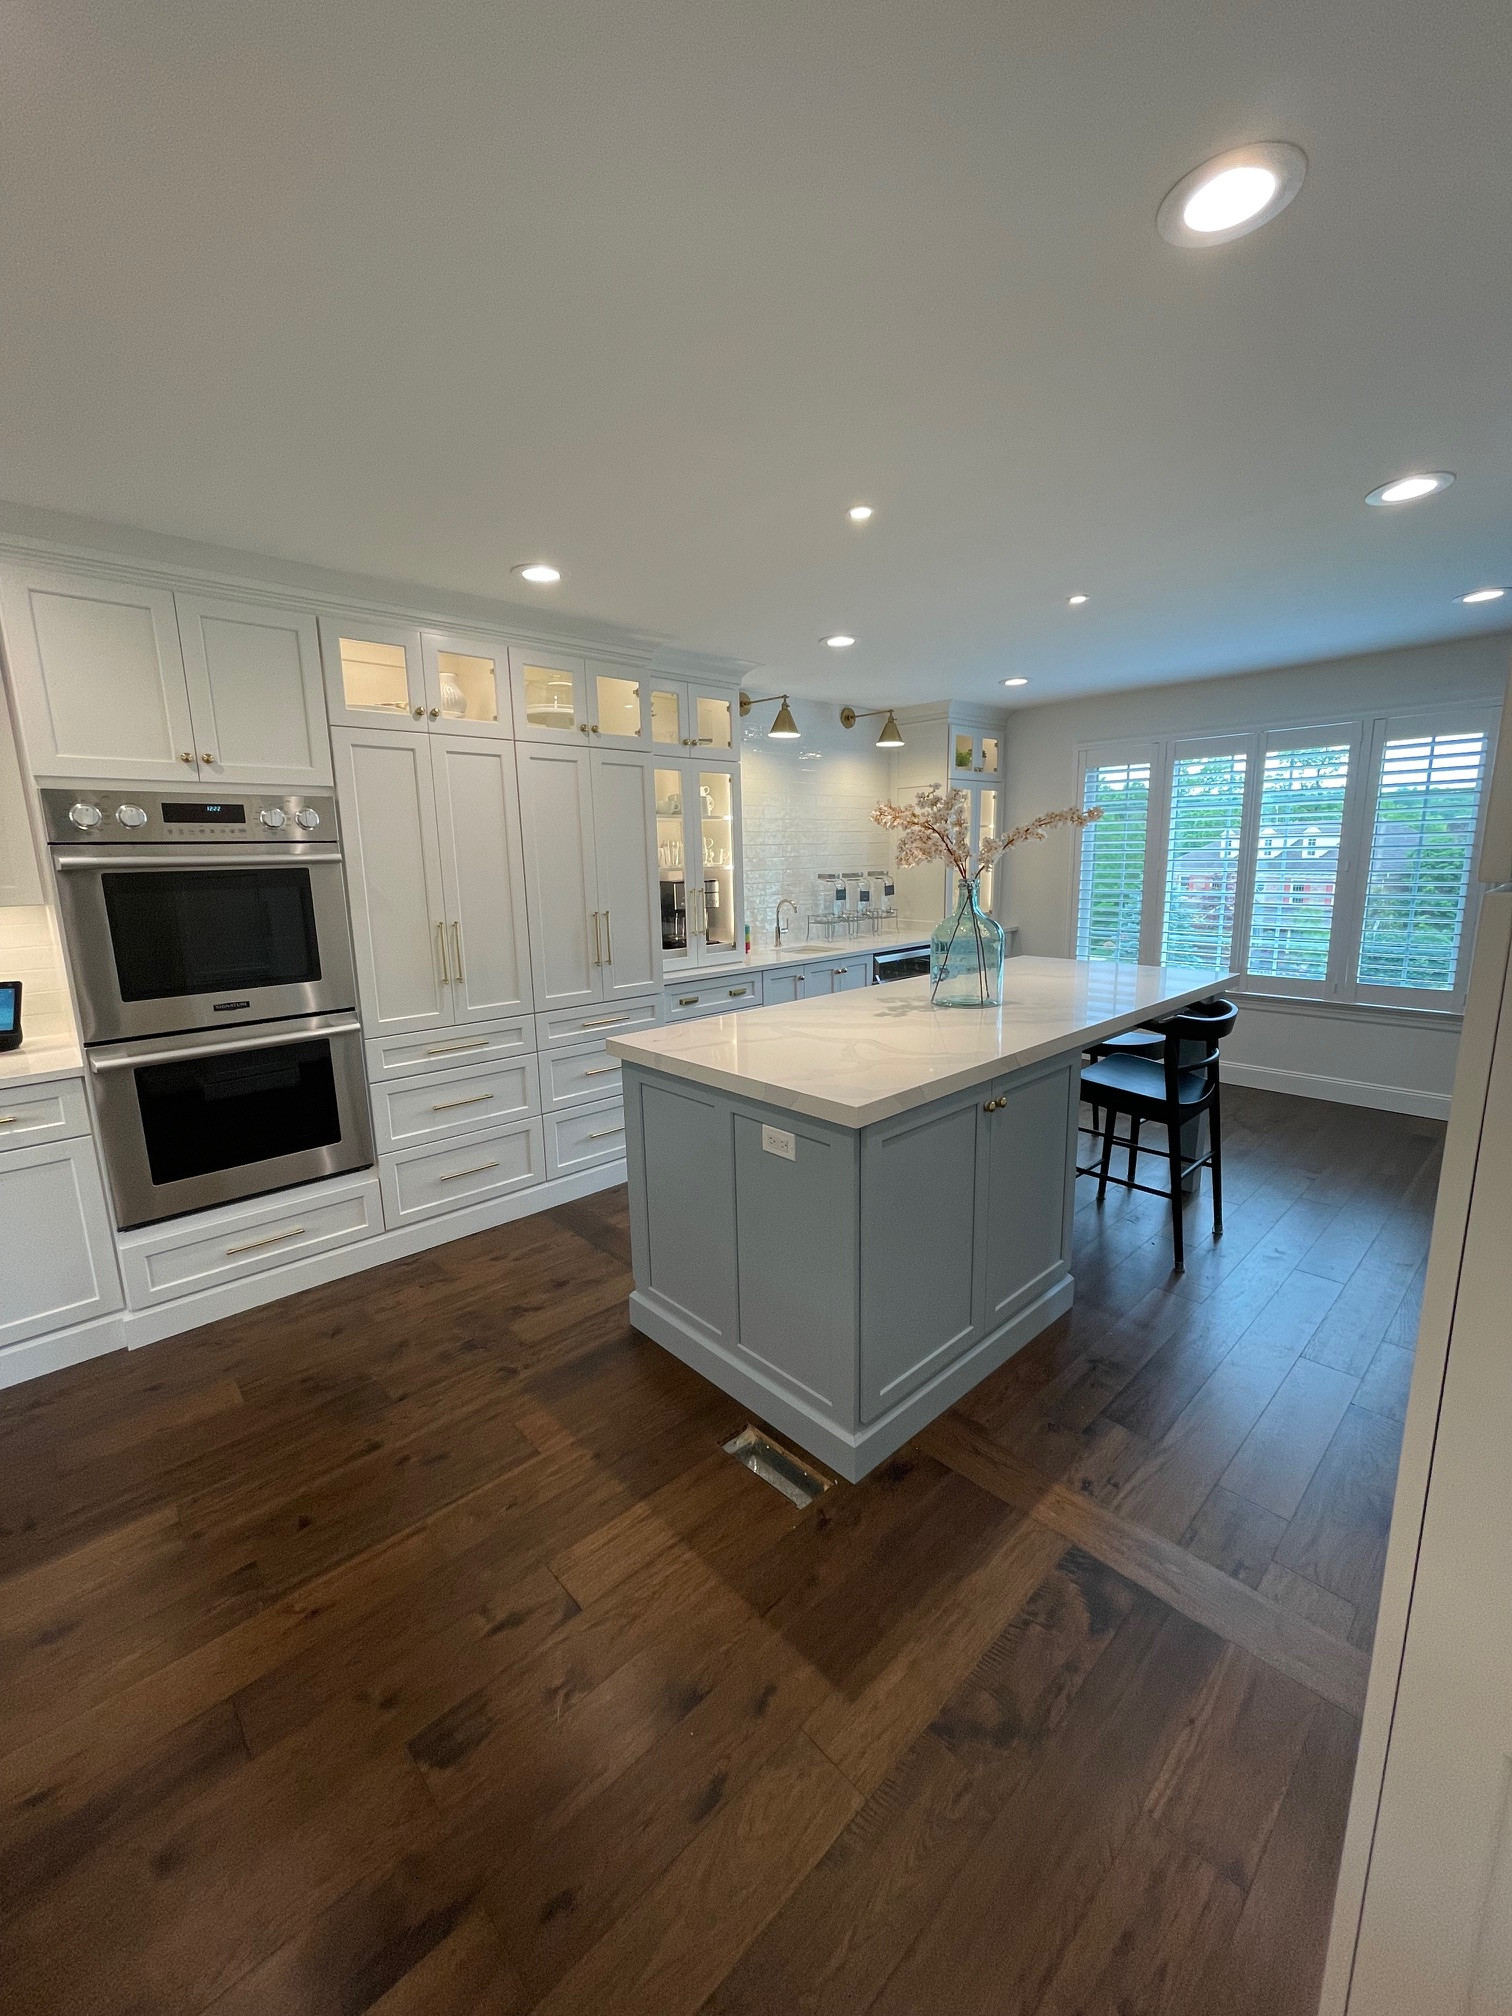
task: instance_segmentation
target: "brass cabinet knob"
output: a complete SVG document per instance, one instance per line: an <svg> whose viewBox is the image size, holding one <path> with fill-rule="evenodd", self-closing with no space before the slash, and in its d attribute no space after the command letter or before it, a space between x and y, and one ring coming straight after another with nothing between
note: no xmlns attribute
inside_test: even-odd
<svg viewBox="0 0 1512 2016"><path fill-rule="evenodd" d="M203 752L201 758L204 763L214 764L216 760L212 752Z"/></svg>
<svg viewBox="0 0 1512 2016"><path fill-rule="evenodd" d="M419 719L423 719L425 711L423 705L415 705L412 710L414 718Z"/></svg>
<svg viewBox="0 0 1512 2016"><path fill-rule="evenodd" d="M192 752L180 752L179 760L186 764L192 765L195 759Z"/></svg>
<svg viewBox="0 0 1512 2016"><path fill-rule="evenodd" d="M428 711L429 718L433 720L438 718L440 710L435 706L431 706Z"/></svg>

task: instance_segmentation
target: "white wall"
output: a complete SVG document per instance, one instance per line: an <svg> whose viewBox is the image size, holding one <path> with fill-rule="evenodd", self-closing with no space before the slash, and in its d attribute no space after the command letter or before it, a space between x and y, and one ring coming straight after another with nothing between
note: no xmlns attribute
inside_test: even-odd
<svg viewBox="0 0 1512 2016"><path fill-rule="evenodd" d="M743 723L741 753L746 908L755 949L771 946L775 908L780 896L792 896L799 905L799 938L813 901L816 874L886 866L893 859L889 836L870 822L873 806L891 795L890 759L875 748L876 723L863 720L851 731L839 726L839 703L793 702L792 709L801 732L800 739L772 741L767 734L775 708L760 706Z"/></svg>
<svg viewBox="0 0 1512 2016"><path fill-rule="evenodd" d="M1010 716L1006 754L1007 817L1012 824L1076 800L1078 746L1083 743L1318 722L1389 708L1412 708L1438 701L1500 703L1506 689L1512 636L1498 633L1452 642L1015 709ZM1437 1115L1447 1114L1459 1028L1459 1019L1317 1003L1295 1006L1249 1000L1224 1054L1230 1078L1292 1092ZM1073 842L1067 833L1011 854L999 912L1016 920L1024 952L1066 956L1073 948Z"/></svg>

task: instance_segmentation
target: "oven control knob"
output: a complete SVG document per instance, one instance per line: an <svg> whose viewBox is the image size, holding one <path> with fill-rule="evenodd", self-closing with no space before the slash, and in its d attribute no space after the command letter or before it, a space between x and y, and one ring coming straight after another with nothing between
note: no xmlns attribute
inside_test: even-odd
<svg viewBox="0 0 1512 2016"><path fill-rule="evenodd" d="M88 830L98 827L102 820L102 814L97 806L83 802L77 802L71 808L68 815L70 822L80 829Z"/></svg>
<svg viewBox="0 0 1512 2016"><path fill-rule="evenodd" d="M148 815L144 808L134 804L127 803L118 807L116 814L117 821L123 826L132 829L140 828L148 822Z"/></svg>
<svg viewBox="0 0 1512 2016"><path fill-rule="evenodd" d="M272 829L282 829L286 823L286 816L283 810L277 807L264 808L259 816L261 823Z"/></svg>
<svg viewBox="0 0 1512 2016"><path fill-rule="evenodd" d="M308 831L312 831L320 825L320 814L310 806L297 810L294 816L296 825Z"/></svg>

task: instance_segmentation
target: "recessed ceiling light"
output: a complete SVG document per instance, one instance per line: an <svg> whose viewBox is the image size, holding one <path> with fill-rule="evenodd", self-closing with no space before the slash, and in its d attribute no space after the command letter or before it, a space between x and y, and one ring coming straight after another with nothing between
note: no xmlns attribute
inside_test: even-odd
<svg viewBox="0 0 1512 2016"><path fill-rule="evenodd" d="M838 650L852 647L856 641L853 636L841 632L823 637L820 641L832 649Z"/></svg>
<svg viewBox="0 0 1512 2016"><path fill-rule="evenodd" d="M1503 598L1508 592L1506 588L1497 586L1482 588L1465 594L1457 598L1462 604L1471 605L1493 602Z"/></svg>
<svg viewBox="0 0 1512 2016"><path fill-rule="evenodd" d="M537 562L517 565L511 571L533 585L549 585L559 582L561 578L560 570L546 562Z"/></svg>
<svg viewBox="0 0 1512 2016"><path fill-rule="evenodd" d="M1004 679L1001 684L1008 688L1016 688L1025 686L1028 682L1027 677L1017 676Z"/></svg>
<svg viewBox="0 0 1512 2016"><path fill-rule="evenodd" d="M859 524L869 521L873 514L873 507L865 504L857 504L849 508L848 517L853 522Z"/></svg>
<svg viewBox="0 0 1512 2016"><path fill-rule="evenodd" d="M1157 213L1157 229L1168 242L1184 248L1220 245L1261 227L1291 203L1300 189L1307 169L1306 155L1290 142L1260 142L1230 151L1212 159L1182 178L1164 198Z"/></svg>
<svg viewBox="0 0 1512 2016"><path fill-rule="evenodd" d="M1083 593L1076 593L1068 597L1068 606L1074 607L1078 607L1087 603L1088 599L1087 595Z"/></svg>
<svg viewBox="0 0 1512 2016"><path fill-rule="evenodd" d="M1381 486L1369 493L1365 501L1372 506L1392 506L1422 499L1440 492L1450 486L1455 479L1451 472L1438 471L1409 474Z"/></svg>

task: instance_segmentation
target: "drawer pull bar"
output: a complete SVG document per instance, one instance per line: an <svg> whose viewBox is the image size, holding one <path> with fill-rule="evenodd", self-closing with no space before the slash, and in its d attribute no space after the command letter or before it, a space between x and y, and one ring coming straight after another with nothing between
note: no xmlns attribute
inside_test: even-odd
<svg viewBox="0 0 1512 2016"><path fill-rule="evenodd" d="M462 1170L440 1175L436 1180L440 1182L459 1180L472 1175L485 1172L500 1166L497 1158Z"/></svg>
<svg viewBox="0 0 1512 2016"><path fill-rule="evenodd" d="M730 998L739 998L745 995L751 990L745 986L738 988L732 988L727 990Z"/></svg>
<svg viewBox="0 0 1512 2016"><path fill-rule="evenodd" d="M305 1227L296 1227L256 1240L228 1247L225 1254L230 1257L263 1248L305 1235Z"/></svg>
<svg viewBox="0 0 1512 2016"><path fill-rule="evenodd" d="M583 1030L617 1026L628 1018L622 1015L583 1021L579 1026Z"/></svg>
<svg viewBox="0 0 1512 2016"><path fill-rule="evenodd" d="M698 1005L700 996L692 996L690 997L679 997L678 1006L687 1006Z"/></svg>
<svg viewBox="0 0 1512 2016"><path fill-rule="evenodd" d="M625 1128L621 1125L607 1129L590 1131L585 1138L589 1141L623 1134Z"/></svg>
<svg viewBox="0 0 1512 2016"><path fill-rule="evenodd" d="M590 1078L602 1075L608 1075L619 1071L620 1067L617 1063L584 1070L581 1075L585 1078Z"/></svg>
<svg viewBox="0 0 1512 2016"><path fill-rule="evenodd" d="M493 1100L495 1096L491 1091L461 1099L433 1104L433 1113L468 1106L475 1103L482 1103Z"/></svg>
<svg viewBox="0 0 1512 2016"><path fill-rule="evenodd" d="M17 1115L0 1115L0 1126L12 1124L18 1124L23 1116Z"/></svg>
<svg viewBox="0 0 1512 2016"><path fill-rule="evenodd" d="M425 1054L429 1056L448 1054L488 1047L489 1039L486 1038L428 1047Z"/></svg>

